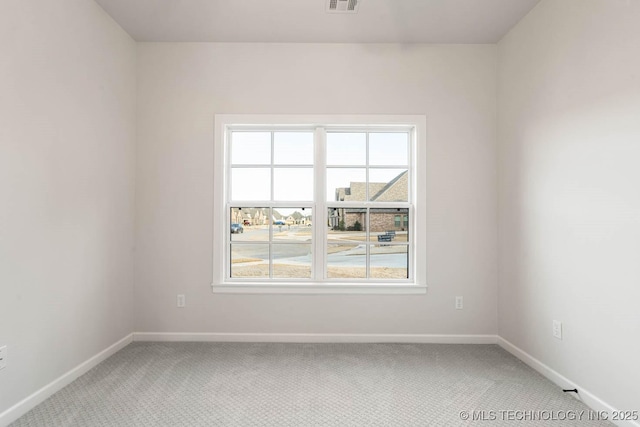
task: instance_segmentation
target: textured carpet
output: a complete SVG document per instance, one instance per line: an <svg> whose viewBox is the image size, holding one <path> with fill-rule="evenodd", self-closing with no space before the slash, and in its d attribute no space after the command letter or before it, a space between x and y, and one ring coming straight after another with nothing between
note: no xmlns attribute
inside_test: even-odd
<svg viewBox="0 0 640 427"><path fill-rule="evenodd" d="M535 426L610 425L604 422L585 422L589 410L584 404L565 394L556 386L496 345L382 344L274 344L252 343L132 343L16 421L13 426L341 426L414 426L501 425ZM461 419L460 411L475 411L476 421ZM567 419L579 417L582 412L582 421Z"/></svg>

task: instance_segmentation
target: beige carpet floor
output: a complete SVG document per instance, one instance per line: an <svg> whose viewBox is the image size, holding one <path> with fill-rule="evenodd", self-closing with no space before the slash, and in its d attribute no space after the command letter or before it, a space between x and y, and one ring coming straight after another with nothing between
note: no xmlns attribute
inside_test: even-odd
<svg viewBox="0 0 640 427"><path fill-rule="evenodd" d="M590 409L496 345L382 344L278 344L256 343L146 343L137 342L129 345L16 421L14 426L381 426L456 426L473 425L502 426L605 426L607 422L587 420Z"/></svg>

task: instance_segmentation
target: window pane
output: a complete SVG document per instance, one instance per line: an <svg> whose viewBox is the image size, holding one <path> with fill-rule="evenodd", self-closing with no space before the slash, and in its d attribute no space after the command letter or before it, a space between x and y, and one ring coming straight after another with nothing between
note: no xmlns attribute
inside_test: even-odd
<svg viewBox="0 0 640 427"><path fill-rule="evenodd" d="M244 277L269 277L269 244L231 244L231 278Z"/></svg>
<svg viewBox="0 0 640 427"><path fill-rule="evenodd" d="M366 165L366 133L349 133L329 132L327 135L326 147L327 165Z"/></svg>
<svg viewBox="0 0 640 427"><path fill-rule="evenodd" d="M408 247L404 245L375 244L370 246L370 278L389 279L408 279Z"/></svg>
<svg viewBox="0 0 640 427"><path fill-rule="evenodd" d="M366 246L354 244L329 244L327 248L327 278L366 278Z"/></svg>
<svg viewBox="0 0 640 427"><path fill-rule="evenodd" d="M268 241L269 237L268 223L269 213L269 208L231 208L230 213L230 232L232 241Z"/></svg>
<svg viewBox="0 0 640 427"><path fill-rule="evenodd" d="M369 196L371 201L382 202L408 202L408 171L405 169L369 169Z"/></svg>
<svg viewBox="0 0 640 427"><path fill-rule="evenodd" d="M354 242L366 242L366 208L328 208L328 219L327 238L329 243Z"/></svg>
<svg viewBox="0 0 640 427"><path fill-rule="evenodd" d="M383 243L392 242L407 242L408 234L408 217L409 213L408 209L403 208L385 209L374 209L370 210L370 240L374 242L379 242Z"/></svg>
<svg viewBox="0 0 640 427"><path fill-rule="evenodd" d="M369 165L389 165L408 166L408 133L369 133Z"/></svg>
<svg viewBox="0 0 640 427"><path fill-rule="evenodd" d="M272 244L273 256L273 278L311 278L311 265L312 259L311 248L311 244Z"/></svg>
<svg viewBox="0 0 640 427"><path fill-rule="evenodd" d="M271 132L232 132L231 137L231 160L232 164L271 164Z"/></svg>
<svg viewBox="0 0 640 427"><path fill-rule="evenodd" d="M327 201L366 201L366 169L362 168L355 169L347 168L329 168L326 170L327 180Z"/></svg>
<svg viewBox="0 0 640 427"><path fill-rule="evenodd" d="M273 235L273 239L281 241L302 242L311 242L312 238L312 208L274 208Z"/></svg>
<svg viewBox="0 0 640 427"><path fill-rule="evenodd" d="M313 183L313 168L274 168L274 199L281 201L312 201L314 192Z"/></svg>
<svg viewBox="0 0 640 427"><path fill-rule="evenodd" d="M314 159L313 132L276 132L274 135L274 164L287 164L312 165Z"/></svg>
<svg viewBox="0 0 640 427"><path fill-rule="evenodd" d="M233 201L266 200L270 200L270 169L266 168L233 168L231 180L231 198Z"/></svg>
<svg viewBox="0 0 640 427"><path fill-rule="evenodd" d="M228 134L227 154L223 181L228 181L223 200L228 210L227 234L228 274L233 278L259 278L258 282L265 283L290 280L330 279L333 284L351 280L357 283L366 283L368 279L406 280L409 273L408 265L414 238L409 236L409 201L418 189L409 184L408 175L412 173L412 134L403 128L349 127L325 127L320 124L322 131L290 127L273 128L269 127L233 128ZM320 222L315 222L312 213L316 196L326 197ZM321 158L324 170L315 170L316 150L322 148ZM326 185L326 195L316 195L317 184ZM323 244L314 247L315 237L321 238ZM314 253L324 245L325 254ZM318 183L316 177L327 181ZM327 137L316 140L316 135Z"/></svg>

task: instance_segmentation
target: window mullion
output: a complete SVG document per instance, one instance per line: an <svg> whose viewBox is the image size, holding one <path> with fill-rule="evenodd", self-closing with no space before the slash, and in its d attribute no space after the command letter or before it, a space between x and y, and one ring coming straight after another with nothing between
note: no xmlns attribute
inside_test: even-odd
<svg viewBox="0 0 640 427"><path fill-rule="evenodd" d="M224 151L225 179L223 189L223 195L226 202L224 206L223 232L225 237L225 247L223 255L224 262L223 275L225 280L231 277L231 257L231 238L228 225L230 222L230 203L228 203L231 199L231 188L232 184L231 179L232 174L231 161L231 130L225 130Z"/></svg>
<svg viewBox="0 0 640 427"><path fill-rule="evenodd" d="M314 134L314 211L313 227L314 233L312 239L314 245L313 250L312 264L313 276L314 281L319 282L324 280L326 265L326 227L327 221L326 184L326 129L322 127L316 127Z"/></svg>
<svg viewBox="0 0 640 427"><path fill-rule="evenodd" d="M365 274L367 279L371 278L370 277L370 269L371 259L370 261L371 253L371 234L370 229L371 209L367 207L366 211L365 224L365 234L366 238L365 245Z"/></svg>
<svg viewBox="0 0 640 427"><path fill-rule="evenodd" d="M271 153L270 164L271 162L270 175L271 184L270 193L271 206L269 210L270 216L268 221L269 227L269 278L272 279L273 277L273 222L274 215L273 212L275 188L274 181L275 169L274 171L275 147L275 135L273 131L270 133L271 137Z"/></svg>
<svg viewBox="0 0 640 427"><path fill-rule="evenodd" d="M370 234L370 213L371 215L370 207L366 207L365 228L365 234L366 238L365 245L365 276L368 280L370 277L370 259L371 255ZM366 132L366 139L365 151L366 159L366 167L365 190L365 201L368 203L371 199L369 192L370 185L369 152L369 132Z"/></svg>

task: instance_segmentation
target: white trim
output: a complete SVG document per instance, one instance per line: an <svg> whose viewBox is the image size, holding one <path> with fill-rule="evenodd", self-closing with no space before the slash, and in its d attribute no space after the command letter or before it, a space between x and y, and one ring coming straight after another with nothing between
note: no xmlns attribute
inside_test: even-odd
<svg viewBox="0 0 640 427"><path fill-rule="evenodd" d="M226 123L233 125L233 129L238 129L245 126L248 128L265 126L298 128L299 127L316 127L316 125L328 125L332 127L337 127L342 125L345 131L364 126L373 127L377 129L387 129L391 126L404 125L408 122L420 121L425 119L425 115L330 115L278 114L274 115L264 114L216 114L216 118ZM246 123L243 125L238 125L241 123Z"/></svg>
<svg viewBox="0 0 640 427"><path fill-rule="evenodd" d="M517 358L563 389L570 389L577 388L580 394L569 393L574 397L581 401L595 411L606 411L610 417L617 409L607 403L592 393L564 376L505 339L497 336L497 344L502 348ZM640 423L632 421L609 421L616 425L628 427L640 427ZM637 408L628 408L630 410Z"/></svg>
<svg viewBox="0 0 640 427"><path fill-rule="evenodd" d="M363 334L283 333L185 333L178 332L172 333L137 332L134 335L134 341L181 342L265 342L288 343L414 343L437 344L496 344L498 336L494 335L455 335L433 334Z"/></svg>
<svg viewBox="0 0 640 427"><path fill-rule="evenodd" d="M377 279L364 282L360 279L352 281L361 285L352 287L348 280L331 280L323 276L326 271L326 261L323 257L326 244L323 234L319 232L322 224L326 224L326 207L334 204L324 199L324 180L315 179L313 204L314 214L314 225L313 236L315 259L311 280L295 280L283 286L270 280L261 279L229 278L228 273L230 262L228 234L228 185L230 169L226 167L229 153L228 146L229 130L249 130L285 128L295 130L314 130L315 149L314 154L314 171L326 167L320 146L324 145L324 133L327 129L343 131L363 130L372 131L407 131L412 142L408 144L409 164L395 167L409 170L411 174L408 195L410 202L394 203L354 202L354 206L394 208L398 207L409 208L411 220L410 230L413 236L426 235L426 195L418 197L417 188L426 188L426 170L416 167L419 159L426 159L427 129L426 115L241 115L215 114L214 119L214 170L212 258L212 285L214 293L258 294L262 293L327 294L345 293L350 294L426 294L427 271L425 263L416 261L424 258L426 251L426 240L413 238L407 245L412 249L408 252L408 278L403 280ZM273 207L274 201L264 203L250 202L255 206ZM383 167L383 165L367 165L366 170ZM388 286L367 286L367 283L380 283ZM339 207L349 207L350 203L340 202ZM305 287L289 286L297 283ZM322 281L323 287L314 285ZM329 283L334 287L324 288ZM273 160L269 166L273 171ZM319 266L324 266L321 272Z"/></svg>
<svg viewBox="0 0 640 427"><path fill-rule="evenodd" d="M120 350L133 341L134 334L130 334L110 346L43 387L9 408L0 414L0 425L5 426L15 421L19 418L51 396Z"/></svg>
<svg viewBox="0 0 640 427"><path fill-rule="evenodd" d="M231 294L343 294L379 294L402 295L423 294L427 294L427 286L411 284L392 284L368 285L357 283L337 283L325 282L321 284L315 284L312 282L302 284L298 282L287 283L228 282L223 285L212 284L212 289L213 293Z"/></svg>

